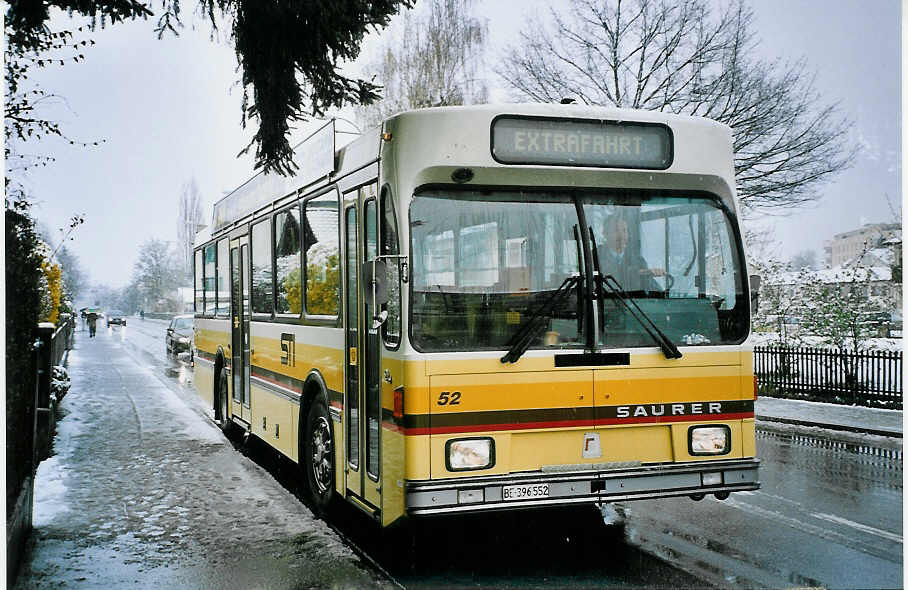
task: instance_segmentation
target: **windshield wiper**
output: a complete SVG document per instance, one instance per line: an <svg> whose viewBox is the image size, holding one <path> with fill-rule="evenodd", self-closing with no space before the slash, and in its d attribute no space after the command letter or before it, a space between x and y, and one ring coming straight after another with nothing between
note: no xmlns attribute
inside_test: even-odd
<svg viewBox="0 0 908 590"><path fill-rule="evenodd" d="M638 321L650 337L658 344L666 358L671 359L681 358L682 354L675 344L669 339L627 293L612 275L596 275L597 286L601 288L603 286L609 289L625 307L632 317Z"/></svg>
<svg viewBox="0 0 908 590"><path fill-rule="evenodd" d="M511 339L509 351L500 359L501 363L515 363L529 347L545 324L542 320L550 319L552 309L566 297L578 285L584 280L582 274L576 274L565 279L558 288L538 310L529 317Z"/></svg>
<svg viewBox="0 0 908 590"><path fill-rule="evenodd" d="M665 335L645 312L635 302L612 275L603 275L600 267L598 254L592 232L590 238L594 242L592 251L595 270L594 280L598 291L597 296L601 303L603 299L601 291L602 287L608 288L617 298L633 318L637 320L651 338L658 344L666 358L671 359L681 358L682 354L675 344Z"/></svg>

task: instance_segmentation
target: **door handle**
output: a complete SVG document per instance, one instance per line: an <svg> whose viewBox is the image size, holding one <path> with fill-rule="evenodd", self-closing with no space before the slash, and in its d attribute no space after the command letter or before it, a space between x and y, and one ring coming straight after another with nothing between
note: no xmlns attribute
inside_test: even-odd
<svg viewBox="0 0 908 590"><path fill-rule="evenodd" d="M389 369L385 369L383 375L384 381L389 384L392 384L392 379L391 374Z"/></svg>

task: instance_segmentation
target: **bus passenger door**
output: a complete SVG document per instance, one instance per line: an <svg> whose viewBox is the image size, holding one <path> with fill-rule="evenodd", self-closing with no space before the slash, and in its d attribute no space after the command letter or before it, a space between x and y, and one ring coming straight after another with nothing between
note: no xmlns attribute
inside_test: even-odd
<svg viewBox="0 0 908 590"><path fill-rule="evenodd" d="M232 395L231 414L240 418L248 424L251 423L250 384L250 367L249 363L250 351L249 324L250 320L249 291L250 278L248 270L249 251L248 238L244 236L231 241L230 248L231 292L231 341L230 346Z"/></svg>
<svg viewBox="0 0 908 590"><path fill-rule="evenodd" d="M380 328L373 328L373 317L378 314L370 305L372 285L361 280L361 286L363 290L361 312L363 329L361 339L361 344L363 349L361 373L364 379L362 405L364 412L364 441L362 453L365 459L365 471L363 482L365 499L374 506L381 507L380 471L382 408L380 371L381 365L381 349ZM378 246L376 184L372 184L360 189L363 206L361 237L363 244L363 262L368 263L378 257Z"/></svg>
<svg viewBox="0 0 908 590"><path fill-rule="evenodd" d="M362 484L360 464L360 425L359 366L358 362L359 340L359 306L358 255L357 190L344 196L344 224L345 228L344 275L345 384L344 399L345 459L344 464L346 495L351 493L357 497L362 497ZM352 200L348 204L348 200L352 195Z"/></svg>
<svg viewBox="0 0 908 590"><path fill-rule="evenodd" d="M380 353L378 331L371 330L372 314L366 304L365 286L359 275L364 261L370 260L377 255L375 184L344 194L345 252L345 303L344 307L345 321L345 444L346 454L345 469L346 491L363 508L375 514L381 506L380 485L380 458L381 405L379 373Z"/></svg>

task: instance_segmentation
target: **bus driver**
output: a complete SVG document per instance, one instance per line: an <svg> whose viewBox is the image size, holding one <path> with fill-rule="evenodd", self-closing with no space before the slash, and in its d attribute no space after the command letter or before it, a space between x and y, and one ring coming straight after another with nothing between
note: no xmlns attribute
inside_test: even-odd
<svg viewBox="0 0 908 590"><path fill-rule="evenodd" d="M627 250L629 235L627 222L619 214L612 214L606 218L603 226L606 243L597 247L601 272L605 275L612 275L625 291L662 291L653 277L665 275L664 269L658 268L650 268L642 255L633 253Z"/></svg>

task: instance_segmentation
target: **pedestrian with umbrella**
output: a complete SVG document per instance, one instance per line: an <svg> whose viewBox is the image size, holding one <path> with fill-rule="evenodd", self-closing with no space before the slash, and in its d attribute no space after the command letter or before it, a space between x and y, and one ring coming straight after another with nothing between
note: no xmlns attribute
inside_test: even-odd
<svg viewBox="0 0 908 590"><path fill-rule="evenodd" d="M89 328L89 337L95 337L96 333L96 329L98 314L95 310L90 310L87 314L87 320Z"/></svg>

